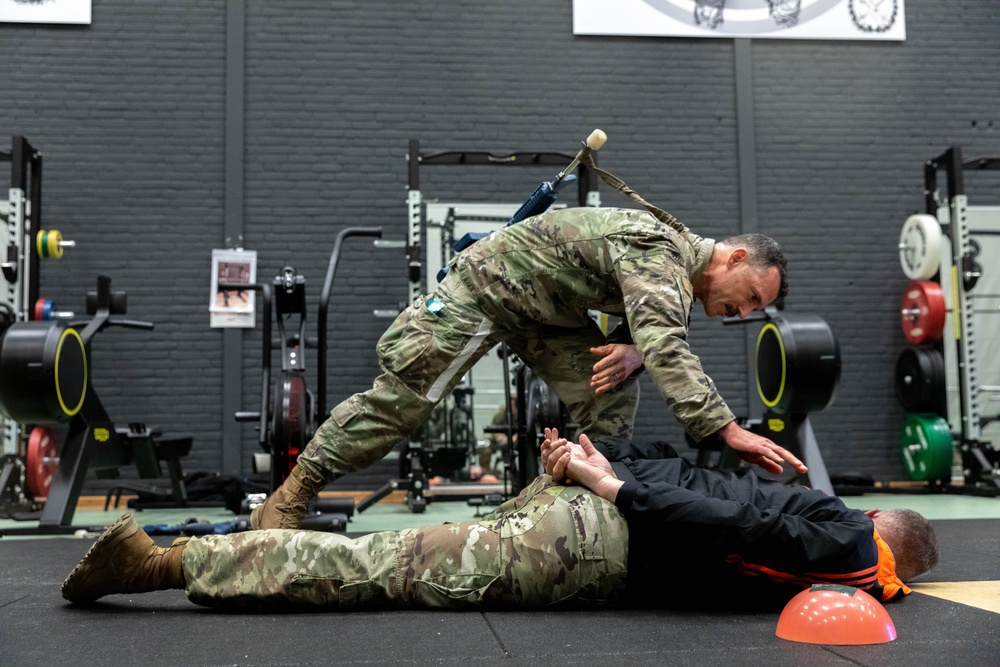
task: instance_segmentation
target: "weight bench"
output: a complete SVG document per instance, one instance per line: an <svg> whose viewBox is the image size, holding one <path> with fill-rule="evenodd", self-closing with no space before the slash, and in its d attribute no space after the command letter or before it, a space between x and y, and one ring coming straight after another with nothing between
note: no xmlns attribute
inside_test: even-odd
<svg viewBox="0 0 1000 667"><path fill-rule="evenodd" d="M181 458L189 454L194 441L191 436L162 437L156 429L151 429L142 424L130 424L128 428L115 428L116 432L130 453L131 463L135 465L140 479L163 479L161 462L165 462L171 487L167 490L154 485L131 481L120 484L109 490L105 500L105 512L114 498L114 507L118 507L122 494L128 492L143 493L163 497L165 500L150 500L134 499L129 501L129 506L138 509L158 507L186 507L187 495L181 463ZM117 477L118 472L116 468L110 476ZM98 477L102 478L102 471L98 470Z"/></svg>

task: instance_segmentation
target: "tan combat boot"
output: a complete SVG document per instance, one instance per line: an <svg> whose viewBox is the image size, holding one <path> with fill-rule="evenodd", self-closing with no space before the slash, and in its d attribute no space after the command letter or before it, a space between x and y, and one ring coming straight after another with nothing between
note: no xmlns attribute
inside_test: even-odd
<svg viewBox="0 0 1000 667"><path fill-rule="evenodd" d="M109 594L126 593L140 593L169 589L184 589L185 583L182 566L182 556L184 548L190 537L177 538L169 548L158 547L138 525L130 513L121 517L98 538L84 557L62 584L61 591L64 598L74 603L89 603Z"/></svg>
<svg viewBox="0 0 1000 667"><path fill-rule="evenodd" d="M309 475L302 466L296 465L280 487L273 492L265 501L251 511L250 522L252 530L272 529L276 528L287 529L298 529L310 503L324 487L327 480Z"/></svg>

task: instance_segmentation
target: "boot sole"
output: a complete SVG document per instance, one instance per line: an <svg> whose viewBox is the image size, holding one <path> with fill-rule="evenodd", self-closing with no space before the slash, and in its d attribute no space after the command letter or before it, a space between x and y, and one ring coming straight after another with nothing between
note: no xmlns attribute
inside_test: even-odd
<svg viewBox="0 0 1000 667"><path fill-rule="evenodd" d="M93 602L101 596L79 595L79 589L85 585L89 576L104 569L110 556L115 551L114 546L138 532L139 528L132 514L126 514L121 517L98 538L88 551L84 557L64 581L61 587L61 594L67 600L73 603L82 603Z"/></svg>

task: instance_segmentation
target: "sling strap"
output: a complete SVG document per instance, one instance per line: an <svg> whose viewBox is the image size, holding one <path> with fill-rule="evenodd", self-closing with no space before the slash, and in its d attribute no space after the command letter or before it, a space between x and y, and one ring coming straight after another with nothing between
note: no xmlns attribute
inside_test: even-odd
<svg viewBox="0 0 1000 667"><path fill-rule="evenodd" d="M671 214L648 202L636 192L629 187L624 181L607 171L596 166L591 150L581 150L580 163L593 170L599 175L606 184L642 206L658 219L685 236L689 231L687 227Z"/></svg>

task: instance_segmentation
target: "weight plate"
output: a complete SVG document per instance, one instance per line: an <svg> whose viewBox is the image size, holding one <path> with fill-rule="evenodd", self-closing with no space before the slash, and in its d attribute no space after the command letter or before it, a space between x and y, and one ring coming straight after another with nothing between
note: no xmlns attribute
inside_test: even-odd
<svg viewBox="0 0 1000 667"><path fill-rule="evenodd" d="M29 490L34 498L47 497L58 467L58 455L53 431L49 428L40 426L32 429L29 439L26 455L26 482Z"/></svg>
<svg viewBox="0 0 1000 667"><path fill-rule="evenodd" d="M902 227L899 243L899 256L902 269L905 275L912 280L926 280L935 275L939 269L942 240L941 224L933 216L926 214L917 214L909 217Z"/></svg>
<svg viewBox="0 0 1000 667"><path fill-rule="evenodd" d="M817 316L782 313L771 318L758 334L755 353L755 371L758 394L766 407L778 414L804 414L823 410L833 402L839 386L841 363L839 346L833 333L826 321Z"/></svg>
<svg viewBox="0 0 1000 667"><path fill-rule="evenodd" d="M271 428L272 482L275 488L288 476L296 464L297 458L311 437L309 430L310 422L308 404L308 395L304 373L296 371L285 371L280 384L275 384L274 409Z"/></svg>
<svg viewBox="0 0 1000 667"><path fill-rule="evenodd" d="M935 413L944 416L946 391L946 375L943 355L934 348L921 347L904 349L898 358L895 370L895 388L898 400L904 409L911 412Z"/></svg>
<svg viewBox="0 0 1000 667"><path fill-rule="evenodd" d="M937 342L942 339L946 317L946 303L944 293L940 285L932 281L914 280L908 284L901 302L901 321L903 332L909 342L914 345L919 345Z"/></svg>
<svg viewBox="0 0 1000 667"><path fill-rule="evenodd" d="M82 409L88 385L87 355L81 334L61 321L29 321L16 323L7 328L0 351L0 411L15 421L27 424L43 424L69 420Z"/></svg>
<svg viewBox="0 0 1000 667"><path fill-rule="evenodd" d="M37 255L41 258L45 258L47 255L47 244L46 242L47 232L43 230L39 230L36 235L36 249Z"/></svg>
<svg viewBox="0 0 1000 667"><path fill-rule="evenodd" d="M935 415L913 414L907 416L901 433L900 440L904 465L911 478L915 481L942 480L950 478L953 454L952 440L947 421Z"/></svg>
<svg viewBox="0 0 1000 667"><path fill-rule="evenodd" d="M63 248L61 244L62 240L61 232L57 230L52 230L47 233L46 243L47 245L47 256L52 258L59 259L63 256Z"/></svg>

